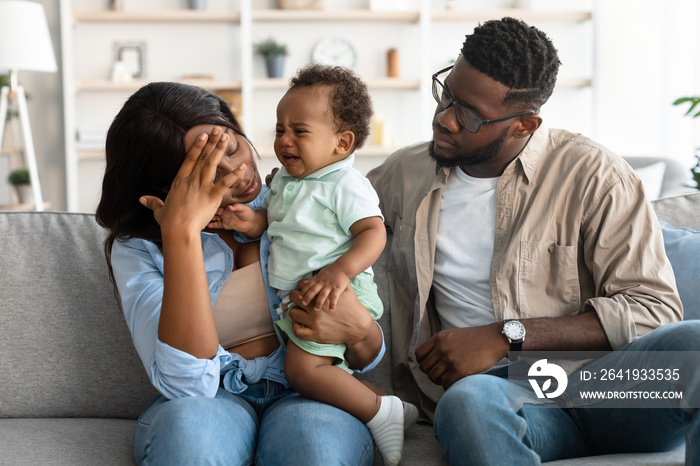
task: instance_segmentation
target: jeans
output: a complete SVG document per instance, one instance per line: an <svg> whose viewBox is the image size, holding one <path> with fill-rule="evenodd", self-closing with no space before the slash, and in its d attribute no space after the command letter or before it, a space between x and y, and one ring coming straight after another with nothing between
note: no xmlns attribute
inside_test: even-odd
<svg viewBox="0 0 700 466"><path fill-rule="evenodd" d="M159 396L146 407L139 419L134 436L134 454L138 465L252 465L372 465L374 456L374 445L371 435L365 425L350 414L328 405L306 399L277 383L264 379L248 388L242 395L234 395L221 388L214 398L188 397L169 400Z"/></svg>
<svg viewBox="0 0 700 466"><path fill-rule="evenodd" d="M684 389L684 398L695 400L688 408L610 408L592 407L580 408L536 407L534 391L528 386L516 384L505 378L487 374L478 374L463 378L448 389L438 403L434 418L434 431L439 442L453 465L536 464L547 461L592 455L620 453L666 451L673 449L686 442L686 464L700 464L700 416L696 402L700 394L700 378L696 356L679 369L690 381ZM686 321L666 325L623 347L617 351L700 351L700 321ZM526 402L519 408L508 400L530 398L534 403ZM586 368L607 367L603 357Z"/></svg>

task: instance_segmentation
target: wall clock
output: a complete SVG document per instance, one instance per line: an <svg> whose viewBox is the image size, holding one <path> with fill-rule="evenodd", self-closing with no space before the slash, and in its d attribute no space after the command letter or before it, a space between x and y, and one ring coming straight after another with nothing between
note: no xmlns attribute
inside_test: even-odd
<svg viewBox="0 0 700 466"><path fill-rule="evenodd" d="M312 60L316 63L337 66L342 66L351 69L355 66L357 57L356 52L352 44L345 39L337 37L330 37L320 40L314 47L312 53Z"/></svg>

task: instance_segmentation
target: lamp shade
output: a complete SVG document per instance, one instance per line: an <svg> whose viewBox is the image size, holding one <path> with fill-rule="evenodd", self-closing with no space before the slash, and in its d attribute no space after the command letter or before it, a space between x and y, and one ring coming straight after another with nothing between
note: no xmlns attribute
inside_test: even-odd
<svg viewBox="0 0 700 466"><path fill-rule="evenodd" d="M57 68L55 57L43 5L30 1L0 0L0 70L17 71L36 71L55 72Z"/></svg>

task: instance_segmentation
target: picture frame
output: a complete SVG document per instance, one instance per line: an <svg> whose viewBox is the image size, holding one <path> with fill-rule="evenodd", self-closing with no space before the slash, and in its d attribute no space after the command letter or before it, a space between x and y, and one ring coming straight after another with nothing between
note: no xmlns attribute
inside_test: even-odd
<svg viewBox="0 0 700 466"><path fill-rule="evenodd" d="M130 74L132 78L143 78L146 74L145 70L146 42L115 42L114 46L115 56L115 62L123 62L126 72Z"/></svg>

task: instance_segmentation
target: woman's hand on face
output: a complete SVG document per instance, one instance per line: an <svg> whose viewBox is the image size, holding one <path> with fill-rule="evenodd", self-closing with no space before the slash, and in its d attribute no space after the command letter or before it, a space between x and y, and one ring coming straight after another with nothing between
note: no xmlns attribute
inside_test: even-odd
<svg viewBox="0 0 700 466"><path fill-rule="evenodd" d="M217 167L227 149L229 136L218 127L214 127L210 135L203 134L198 137L189 149L164 201L154 196L144 196L139 199L141 203L153 211L155 219L160 225L162 230L173 228L183 231L202 231L212 219L219 208L225 193L240 177L245 171L245 165L241 165L232 172L215 180L217 173Z"/></svg>

